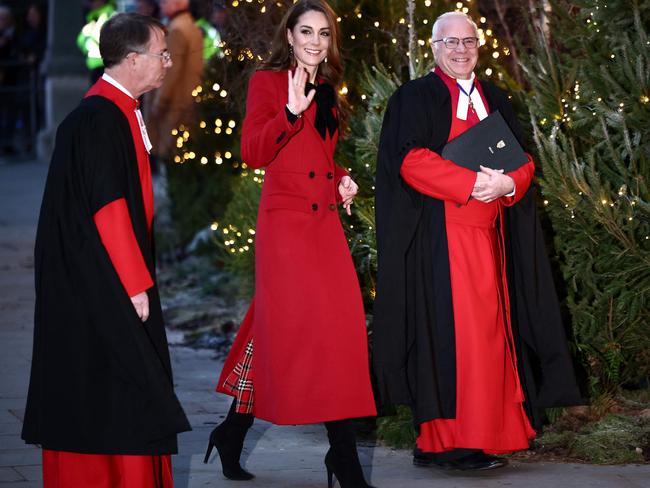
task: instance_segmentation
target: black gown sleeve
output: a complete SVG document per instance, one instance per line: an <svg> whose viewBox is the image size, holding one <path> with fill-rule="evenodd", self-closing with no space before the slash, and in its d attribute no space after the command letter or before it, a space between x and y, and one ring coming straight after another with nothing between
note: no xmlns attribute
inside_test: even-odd
<svg viewBox="0 0 650 488"><path fill-rule="evenodd" d="M127 177L122 161L126 158L125 151L127 150L114 142L115 128L114 112L99 111L94 113L88 110L86 114L86 124L80 127L77 137L81 163L90 212L93 215L107 204L126 196Z"/></svg>

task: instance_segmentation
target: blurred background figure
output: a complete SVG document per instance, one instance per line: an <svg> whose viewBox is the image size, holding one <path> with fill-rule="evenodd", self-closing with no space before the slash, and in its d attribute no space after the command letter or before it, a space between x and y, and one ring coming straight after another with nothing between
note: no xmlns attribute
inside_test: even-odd
<svg viewBox="0 0 650 488"><path fill-rule="evenodd" d="M169 160L172 143L175 139L170 132L179 125L192 126L195 116L194 100L191 92L201 83L203 68L203 37L201 32L189 10L189 0L160 0L161 14L169 20L167 42L173 65L168 71L161 87L156 91L148 111L146 124L149 131L153 149L152 153L160 160Z"/></svg>
<svg viewBox="0 0 650 488"><path fill-rule="evenodd" d="M190 2L190 11L192 15L196 20L196 24L199 28L203 36L203 56L204 62L208 62L209 59L216 55L223 58L223 53L221 47L221 39L219 31L212 21L213 12L217 10L223 10L223 6L219 4L212 5L211 3L204 0L194 0Z"/></svg>
<svg viewBox="0 0 650 488"><path fill-rule="evenodd" d="M43 59L47 43L47 33L46 10L41 2L36 0L28 2L13 2L12 6L0 3L0 156L8 157L32 155L37 132L43 121L43 77L40 72L41 63Z"/></svg>
<svg viewBox="0 0 650 488"><path fill-rule="evenodd" d="M12 54L15 47L15 29L13 13L8 6L0 4L0 56L1 54L4 60L9 54Z"/></svg>
<svg viewBox="0 0 650 488"><path fill-rule="evenodd" d="M26 131L29 135L25 149L31 154L36 133L43 125L44 117L43 109L44 79L41 68L47 44L47 34L46 13L44 5L39 2L30 2L23 16L24 21L18 38L20 60L23 64L22 69L18 73L20 85L26 89L20 91L18 101L18 120L22 121Z"/></svg>
<svg viewBox="0 0 650 488"><path fill-rule="evenodd" d="M99 36L101 28L106 21L116 13L116 8L112 0L86 0L85 5L88 10L86 17L86 23L83 27L77 38L77 45L86 58L86 65L90 73L90 80L92 84L100 78L104 71L104 67L99 50Z"/></svg>
<svg viewBox="0 0 650 488"><path fill-rule="evenodd" d="M31 65L38 66L42 60L45 51L47 39L44 6L38 2L33 2L28 5L25 16L25 21L20 38L20 49L22 59Z"/></svg>
<svg viewBox="0 0 650 488"><path fill-rule="evenodd" d="M219 32L222 32L225 26L227 18L227 11L223 2L215 1L213 5L212 11L210 15L210 23L217 28Z"/></svg>
<svg viewBox="0 0 650 488"><path fill-rule="evenodd" d="M14 91L17 81L15 65L18 60L18 49L13 12L8 6L0 4L0 155L12 155L16 152L13 143L16 124L16 104Z"/></svg>
<svg viewBox="0 0 650 488"><path fill-rule="evenodd" d="M136 0L136 7L135 11L140 14L152 17L159 20L160 18L160 8L159 4L157 0Z"/></svg>

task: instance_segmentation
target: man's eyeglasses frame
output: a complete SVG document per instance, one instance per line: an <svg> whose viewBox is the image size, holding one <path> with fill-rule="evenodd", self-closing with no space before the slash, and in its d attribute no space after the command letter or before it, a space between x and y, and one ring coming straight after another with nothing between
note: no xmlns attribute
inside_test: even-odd
<svg viewBox="0 0 650 488"><path fill-rule="evenodd" d="M475 37L468 37L460 39L456 37L446 37L436 40L432 40L432 43L443 42L447 49L456 49L460 44L461 41L466 49L474 49L479 47L479 38Z"/></svg>
<svg viewBox="0 0 650 488"><path fill-rule="evenodd" d="M164 52L159 54L155 53L145 52L136 52L136 54L151 56L156 57L162 60L164 64L165 63L168 63L172 61L172 57L170 52L168 51L164 51Z"/></svg>

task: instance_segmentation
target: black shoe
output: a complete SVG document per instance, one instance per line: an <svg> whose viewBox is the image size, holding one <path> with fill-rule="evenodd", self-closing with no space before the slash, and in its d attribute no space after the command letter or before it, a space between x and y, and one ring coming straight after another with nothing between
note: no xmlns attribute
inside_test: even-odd
<svg viewBox="0 0 650 488"><path fill-rule="evenodd" d="M328 488L334 487L334 480L338 481L341 488L375 488L366 482L358 458L341 461L339 457L338 459L331 448L327 453L325 459L325 464L327 472Z"/></svg>
<svg viewBox="0 0 650 488"><path fill-rule="evenodd" d="M336 421L325 422L330 448L325 457L325 465L327 470L328 488L332 488L334 475L341 488L374 488L366 482L358 455L353 425L351 420L340 420Z"/></svg>
<svg viewBox="0 0 650 488"><path fill-rule="evenodd" d="M456 461L457 465L457 469L464 471L477 471L490 470L504 467L508 465L507 459L483 453L476 453L476 454L469 456L458 461Z"/></svg>
<svg viewBox="0 0 650 488"><path fill-rule="evenodd" d="M506 459L486 454L482 452L476 452L458 459L441 461L437 459L435 453L427 453L416 449L413 456L413 465L421 467L433 467L444 470L477 471L496 469L506 466L508 462Z"/></svg>
<svg viewBox="0 0 650 488"><path fill-rule="evenodd" d="M428 467L435 466L441 463L437 463L435 459L435 454L431 453L426 453L416 448L413 453L413 465L421 467Z"/></svg>
<svg viewBox="0 0 650 488"><path fill-rule="evenodd" d="M243 436L240 443L238 439L229 438L225 435L228 429L225 422L218 426L211 432L208 445L204 459L204 463L207 464L213 448L216 448L221 461L223 475L230 480L250 480L254 478L253 474L243 469L240 464L240 457L243 446Z"/></svg>
<svg viewBox="0 0 650 488"><path fill-rule="evenodd" d="M491 470L504 467L509 463L506 459L481 453L458 460L440 463L439 468L446 470L477 471Z"/></svg>

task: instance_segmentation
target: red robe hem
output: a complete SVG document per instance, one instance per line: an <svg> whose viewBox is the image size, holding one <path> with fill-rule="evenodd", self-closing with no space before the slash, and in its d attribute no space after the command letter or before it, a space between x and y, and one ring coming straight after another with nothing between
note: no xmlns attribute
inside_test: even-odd
<svg viewBox="0 0 650 488"><path fill-rule="evenodd" d="M43 488L173 488L172 468L170 455L118 455L84 454L43 449L42 457L43 465Z"/></svg>

